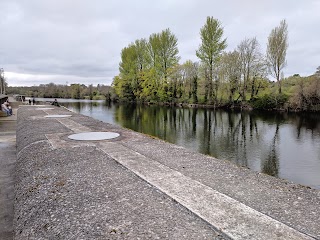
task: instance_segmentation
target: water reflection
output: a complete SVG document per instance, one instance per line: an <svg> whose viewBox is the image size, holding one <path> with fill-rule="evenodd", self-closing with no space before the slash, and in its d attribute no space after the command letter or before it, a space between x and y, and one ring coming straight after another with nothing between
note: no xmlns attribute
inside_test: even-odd
<svg viewBox="0 0 320 240"><path fill-rule="evenodd" d="M320 114L305 114L227 111L208 109L191 109L138 105L114 105L108 102L99 101L97 102L82 102L64 103L67 107L75 111L110 123L115 124L157 137L178 145L221 159L229 160L239 165L274 176L287 179L305 185L320 189Z"/></svg>

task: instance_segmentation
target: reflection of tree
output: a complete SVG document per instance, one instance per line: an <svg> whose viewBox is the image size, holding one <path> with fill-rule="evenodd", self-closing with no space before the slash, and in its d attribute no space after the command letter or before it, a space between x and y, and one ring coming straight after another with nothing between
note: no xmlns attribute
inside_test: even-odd
<svg viewBox="0 0 320 240"><path fill-rule="evenodd" d="M277 122L276 129L274 136L272 140L271 147L266 159L263 162L262 172L272 176L278 176L279 168L279 160L277 152L277 148L276 144L279 137L279 122Z"/></svg>
<svg viewBox="0 0 320 240"><path fill-rule="evenodd" d="M92 102L90 102L89 105L89 111L92 115L93 106L94 106Z"/></svg>
<svg viewBox="0 0 320 240"><path fill-rule="evenodd" d="M112 107L112 103L108 98L105 102L104 106L108 107L107 108L107 109L111 109Z"/></svg>
<svg viewBox="0 0 320 240"><path fill-rule="evenodd" d="M245 113L241 112L241 127L242 145L243 153L241 157L240 161L242 161L242 166L246 166L248 165L247 152L247 135L246 126L247 128L246 116L249 114L243 114Z"/></svg>
<svg viewBox="0 0 320 240"><path fill-rule="evenodd" d="M162 134L165 140L166 138L167 140L167 135L168 119L168 112L166 108L164 109L163 110L163 125L162 129L159 130L162 130L163 133ZM169 116L171 115L169 111Z"/></svg>
<svg viewBox="0 0 320 240"><path fill-rule="evenodd" d="M200 140L200 152L206 154L212 154L210 150L211 134L211 117L210 110L206 109L204 109L203 112L203 136Z"/></svg>
<svg viewBox="0 0 320 240"><path fill-rule="evenodd" d="M304 114L306 113L303 113L299 114L295 114L294 116L297 132L297 139L301 139L304 137L300 134L304 133L301 131L307 129L311 130L311 132L312 136L320 134L320 114L316 113L310 113Z"/></svg>
<svg viewBox="0 0 320 240"><path fill-rule="evenodd" d="M192 129L191 127L192 131L192 135L195 136L196 134L197 123L196 119L198 118L196 118L198 110L199 109L195 108L191 110L192 112L192 118L191 116L192 122Z"/></svg>
<svg viewBox="0 0 320 240"><path fill-rule="evenodd" d="M297 125L296 123L297 129L297 138L300 139L301 131L301 129L303 125L303 117L299 116L297 116Z"/></svg>
<svg viewBox="0 0 320 240"><path fill-rule="evenodd" d="M247 121L246 123L248 113L242 112L238 114L232 113L228 113L228 122L227 122L229 130L227 136L221 136L223 137L227 137L226 141L228 141L228 151L233 152L235 156L235 157L234 161L239 165L243 166L247 166L247 142L246 144L247 138L247 133L246 129Z"/></svg>
<svg viewBox="0 0 320 240"><path fill-rule="evenodd" d="M76 111L80 112L81 108L81 102L79 101L80 102L75 102L74 101L73 106L76 110Z"/></svg>
<svg viewBox="0 0 320 240"><path fill-rule="evenodd" d="M253 135L255 132L257 137L258 135L258 131L257 122L255 118L254 114L250 114L249 117L250 125L249 123L250 135L250 139L251 141L255 140L253 139Z"/></svg>

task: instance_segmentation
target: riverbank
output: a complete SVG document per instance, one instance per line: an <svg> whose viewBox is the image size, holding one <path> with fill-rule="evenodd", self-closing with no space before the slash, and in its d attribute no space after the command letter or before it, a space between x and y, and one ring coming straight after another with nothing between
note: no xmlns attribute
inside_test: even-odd
<svg viewBox="0 0 320 240"><path fill-rule="evenodd" d="M59 108L50 106L22 106L18 113L17 146L18 159L14 225L15 223L15 239L40 238L49 238L62 239L79 238L144 239L148 238L177 239L314 239L320 238L320 227L318 221L320 214L320 195L319 191L251 171L245 168L238 167L233 164L200 154L144 135ZM120 133L118 138L100 141L78 141L67 138L70 134L89 131L106 131ZM71 115L64 118L54 117L48 118L47 115Z"/></svg>
<svg viewBox="0 0 320 240"><path fill-rule="evenodd" d="M229 103L219 104L209 104L195 103L173 102L158 102L154 101L150 102L134 101L129 101L113 100L114 103L135 104L153 105L164 106L177 107L190 108L213 109L221 109L231 111L235 110L236 111L262 111L278 113L278 112L301 113L320 113L320 104L316 104L312 106L296 107L290 107L288 102L278 100L274 98L270 98L270 96L266 96L265 99L256 99L249 101ZM277 101L281 101L282 102L278 105Z"/></svg>

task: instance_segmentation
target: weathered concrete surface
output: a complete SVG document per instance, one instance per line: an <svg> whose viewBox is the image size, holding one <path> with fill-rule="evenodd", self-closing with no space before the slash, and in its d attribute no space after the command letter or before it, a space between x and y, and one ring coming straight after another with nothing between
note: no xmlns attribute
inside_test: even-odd
<svg viewBox="0 0 320 240"><path fill-rule="evenodd" d="M37 111L28 106L19 110L17 137L18 152L15 215L14 221L15 227L15 239L227 239L222 236L207 223L140 178L107 155L97 146L97 142L79 142L67 139L68 135L78 131L88 130L88 128L76 123L69 119L54 119L42 118L47 114L43 111ZM64 109L58 108L53 114L65 113ZM72 119L85 117L73 114ZM72 131L69 127L74 127L76 131ZM63 121L65 125L58 122Z"/></svg>
<svg viewBox="0 0 320 240"><path fill-rule="evenodd" d="M27 105L19 110L17 138L18 152L15 218L15 239L148 239L224 239L229 237L233 239L320 239L319 213L320 209L320 195L318 190L311 189L241 168L230 163L202 155L174 145L80 115L72 113L72 118L43 118L48 114L71 114L62 108L51 110L37 110ZM68 139L68 135L88 131L111 131L120 133L120 137L113 140L95 141L77 141Z"/></svg>
<svg viewBox="0 0 320 240"><path fill-rule="evenodd" d="M14 185L15 179L14 175L15 171L16 155L16 115L8 117L0 117L0 240L9 240L13 239L13 213L14 191ZM13 109L13 113L16 114L16 109L17 108Z"/></svg>

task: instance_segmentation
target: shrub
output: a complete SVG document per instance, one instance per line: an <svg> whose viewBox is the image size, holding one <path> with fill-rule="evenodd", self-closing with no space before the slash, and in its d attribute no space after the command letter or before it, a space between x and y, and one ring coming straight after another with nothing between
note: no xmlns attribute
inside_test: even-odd
<svg viewBox="0 0 320 240"><path fill-rule="evenodd" d="M264 95L260 97L255 98L250 100L251 105L252 103L253 108L258 109L270 110L271 109L279 109L283 108L283 107L288 100L288 96L285 94L271 94L269 95Z"/></svg>

